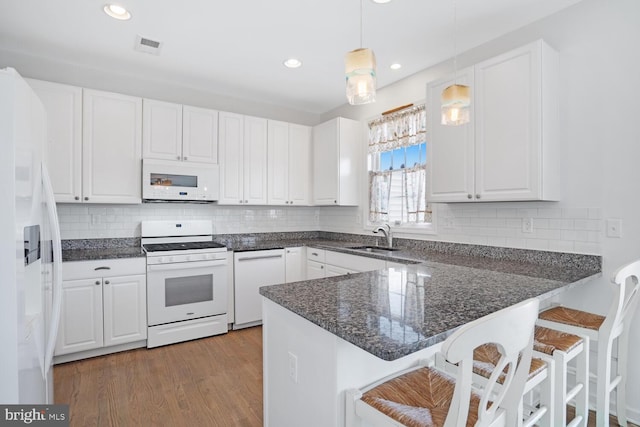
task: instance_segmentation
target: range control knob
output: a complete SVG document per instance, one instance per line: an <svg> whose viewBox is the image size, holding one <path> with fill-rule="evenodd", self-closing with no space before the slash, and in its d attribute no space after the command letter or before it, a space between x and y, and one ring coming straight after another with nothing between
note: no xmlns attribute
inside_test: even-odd
<svg viewBox="0 0 640 427"><path fill-rule="evenodd" d="M173 262L173 258L174 259L171 255L169 258L168 256L167 262Z"/></svg>

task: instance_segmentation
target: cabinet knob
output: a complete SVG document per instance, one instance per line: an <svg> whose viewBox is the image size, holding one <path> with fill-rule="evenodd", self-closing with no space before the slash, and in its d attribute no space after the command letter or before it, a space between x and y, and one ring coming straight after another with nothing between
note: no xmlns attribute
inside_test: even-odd
<svg viewBox="0 0 640 427"><path fill-rule="evenodd" d="M106 280L105 283L106 285L110 284L110 281Z"/></svg>
<svg viewBox="0 0 640 427"><path fill-rule="evenodd" d="M324 269L324 265L321 265L320 268L323 269Z"/></svg>
<svg viewBox="0 0 640 427"><path fill-rule="evenodd" d="M472 195L470 194L468 194L467 197L468 199L472 199Z"/></svg>
<svg viewBox="0 0 640 427"><path fill-rule="evenodd" d="M289 204L289 201L285 201L285 204Z"/></svg>
<svg viewBox="0 0 640 427"><path fill-rule="evenodd" d="M288 202L291 204L293 204L293 201Z"/></svg>
<svg viewBox="0 0 640 427"><path fill-rule="evenodd" d="M96 280L95 283L95 285L100 285L101 282L98 280Z"/></svg>
<svg viewBox="0 0 640 427"><path fill-rule="evenodd" d="M248 200L244 200L245 205L247 202L248 204Z"/></svg>
<svg viewBox="0 0 640 427"><path fill-rule="evenodd" d="M84 197L84 200L87 201L90 199L88 197Z"/></svg>
<svg viewBox="0 0 640 427"><path fill-rule="evenodd" d="M181 160L181 156L177 156L177 160Z"/></svg>
<svg viewBox="0 0 640 427"><path fill-rule="evenodd" d="M240 202L242 205L243 201L244 200L239 200L239 204Z"/></svg>
<svg viewBox="0 0 640 427"><path fill-rule="evenodd" d="M74 199L76 200L80 200L80 197L79 196L75 196Z"/></svg>
<svg viewBox="0 0 640 427"><path fill-rule="evenodd" d="M186 156L182 158L184 159L182 160L186 160L184 161L188 160Z"/></svg>
<svg viewBox="0 0 640 427"><path fill-rule="evenodd" d="M481 195L480 194L476 194L476 199L480 199L481 197Z"/></svg>
<svg viewBox="0 0 640 427"><path fill-rule="evenodd" d="M337 200L334 200L334 204L337 204Z"/></svg>

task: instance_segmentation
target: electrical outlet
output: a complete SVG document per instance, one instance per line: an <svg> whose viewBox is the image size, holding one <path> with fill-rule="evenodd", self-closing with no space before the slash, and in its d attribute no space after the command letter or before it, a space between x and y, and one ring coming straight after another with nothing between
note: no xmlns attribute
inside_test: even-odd
<svg viewBox="0 0 640 427"><path fill-rule="evenodd" d="M299 382L298 381L298 369L297 356L291 352L288 352L289 376L291 380L295 383Z"/></svg>
<svg viewBox="0 0 640 427"><path fill-rule="evenodd" d="M447 229L450 229L454 227L454 219L450 217L445 217L443 220L443 227Z"/></svg>
<svg viewBox="0 0 640 427"><path fill-rule="evenodd" d="M522 232L525 233L533 233L533 218L523 218L522 221Z"/></svg>
<svg viewBox="0 0 640 427"><path fill-rule="evenodd" d="M621 236L621 229L622 225L621 223L621 219L611 218L606 220L606 233L607 237L616 238L620 238Z"/></svg>

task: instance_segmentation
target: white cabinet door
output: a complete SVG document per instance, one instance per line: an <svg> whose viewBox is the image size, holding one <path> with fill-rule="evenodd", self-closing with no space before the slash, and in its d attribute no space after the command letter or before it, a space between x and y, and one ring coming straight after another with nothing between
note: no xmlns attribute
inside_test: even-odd
<svg viewBox="0 0 640 427"><path fill-rule="evenodd" d="M46 161L51 180L56 202L61 203L76 203L81 201L82 195L82 89L78 87L43 81L26 79L42 102L47 114L47 144Z"/></svg>
<svg viewBox="0 0 640 427"><path fill-rule="evenodd" d="M254 324L262 320L262 298L259 293L259 288L268 285L285 283L285 261L283 249L261 251L239 252L234 254L235 325Z"/></svg>
<svg viewBox="0 0 640 427"><path fill-rule="evenodd" d="M328 264L326 264L326 277L330 277L339 276L355 273L358 271L348 269L346 268Z"/></svg>
<svg viewBox="0 0 640 427"><path fill-rule="evenodd" d="M289 123L269 120L268 123L268 162L267 166L268 176L268 184L267 201L269 205L289 205Z"/></svg>
<svg viewBox="0 0 640 427"><path fill-rule="evenodd" d="M360 122L339 117L314 127L313 132L313 196L315 205L358 205L358 181L360 166L362 162L362 153L361 126Z"/></svg>
<svg viewBox="0 0 640 427"><path fill-rule="evenodd" d="M316 262L318 261L307 260L306 269L306 279L309 280L315 279L322 278L326 277L326 271L324 263Z"/></svg>
<svg viewBox="0 0 640 427"><path fill-rule="evenodd" d="M106 92L84 89L83 97L83 201L91 203L141 203L142 105L141 98Z"/></svg>
<svg viewBox="0 0 640 427"><path fill-rule="evenodd" d="M450 202L471 200L474 194L475 158L474 135L474 114L471 110L471 122L463 125L455 126L446 126L441 124L441 94L444 89L454 83L452 76L427 84L427 116L428 120L427 167L427 199L431 202ZM456 83L470 86L472 91L471 96L474 100L475 94L473 88L473 68L458 71Z"/></svg>
<svg viewBox="0 0 640 427"><path fill-rule="evenodd" d="M147 339L146 294L146 275L135 275L133 276L107 277L103 279L104 327L104 346L110 346Z"/></svg>
<svg viewBox="0 0 640 427"><path fill-rule="evenodd" d="M347 270L350 272L358 272L371 271L386 268L386 262L379 259L331 251L325 251L325 262L327 266L327 270L331 266L339 267Z"/></svg>
<svg viewBox="0 0 640 427"><path fill-rule="evenodd" d="M55 350L55 355L59 355L98 348L103 346L103 321L102 278L97 278L63 281L63 294L60 320Z"/></svg>
<svg viewBox="0 0 640 427"><path fill-rule="evenodd" d="M315 205L338 205L338 170L339 172L338 120L335 119L313 127L313 196Z"/></svg>
<svg viewBox="0 0 640 427"><path fill-rule="evenodd" d="M303 257L304 247L296 247L294 248L286 248L285 251L285 279L286 283L287 283L305 280Z"/></svg>
<svg viewBox="0 0 640 427"><path fill-rule="evenodd" d="M178 104L147 99L143 99L143 157L148 158L170 160L182 160L182 105Z"/></svg>
<svg viewBox="0 0 640 427"><path fill-rule="evenodd" d="M311 161L311 127L294 124L289 124L288 168L288 183L289 205L309 205L311 201L310 193L312 188L311 185L311 172L312 168Z"/></svg>
<svg viewBox="0 0 640 427"><path fill-rule="evenodd" d="M480 103L476 108L476 197L482 201L519 200L553 200L559 197L558 191L559 185L550 186L543 191L543 176L547 171L543 170L543 156L548 155L546 161L558 161L557 142L550 131L557 119L557 105L542 104L556 98L554 82L557 75L556 54L542 40L485 61L475 66L476 93ZM548 150L553 150L557 154L549 157ZM544 113L548 113L547 120L542 119ZM548 110L556 110L553 114Z"/></svg>
<svg viewBox="0 0 640 427"><path fill-rule="evenodd" d="M238 114L223 112L219 112L219 151L220 173L220 191L219 204L240 204L244 202L244 146L243 142L244 138L244 116Z"/></svg>
<svg viewBox="0 0 640 427"><path fill-rule="evenodd" d="M245 116L244 121L244 204L263 205L267 204L267 120L261 118Z"/></svg>
<svg viewBox="0 0 640 427"><path fill-rule="evenodd" d="M183 160L197 162L218 164L218 111L194 107L185 105L183 108L183 131L182 138Z"/></svg>

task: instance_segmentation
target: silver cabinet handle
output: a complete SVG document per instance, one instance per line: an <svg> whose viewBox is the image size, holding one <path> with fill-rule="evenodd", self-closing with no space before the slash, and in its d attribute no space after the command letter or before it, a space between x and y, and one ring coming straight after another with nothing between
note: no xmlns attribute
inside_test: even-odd
<svg viewBox="0 0 640 427"><path fill-rule="evenodd" d="M182 158L184 159L182 160L186 160L184 161L188 160L186 156Z"/></svg>
<svg viewBox="0 0 640 427"><path fill-rule="evenodd" d="M108 266L100 266L102 267L98 267L94 269L94 271L103 270L110 270L110 267Z"/></svg>
<svg viewBox="0 0 640 427"><path fill-rule="evenodd" d="M88 197L84 197L84 200L87 201L90 199Z"/></svg>
<svg viewBox="0 0 640 427"><path fill-rule="evenodd" d="M110 284L110 283L107 279L105 282L106 285Z"/></svg>
<svg viewBox="0 0 640 427"><path fill-rule="evenodd" d="M177 156L177 160L181 160L181 156Z"/></svg>
<svg viewBox="0 0 640 427"><path fill-rule="evenodd" d="M95 283L95 285L100 285L101 282L98 280L96 280Z"/></svg>
<svg viewBox="0 0 640 427"><path fill-rule="evenodd" d="M318 253L312 252L311 255L315 256L319 256L319 254Z"/></svg>
<svg viewBox="0 0 640 427"><path fill-rule="evenodd" d="M470 194L468 194L467 197L468 199L472 199L473 196Z"/></svg>
<svg viewBox="0 0 640 427"><path fill-rule="evenodd" d="M324 269L324 265L322 265L321 264L320 269Z"/></svg>
<svg viewBox="0 0 640 427"><path fill-rule="evenodd" d="M268 255L253 257L244 257L238 258L238 261L259 260L262 259L281 258L282 257L281 253L280 255Z"/></svg>
<svg viewBox="0 0 640 427"><path fill-rule="evenodd" d="M74 198L75 200L79 200L81 198L79 196L75 196Z"/></svg>
<svg viewBox="0 0 640 427"><path fill-rule="evenodd" d="M247 202L248 204L248 200L244 200L245 205Z"/></svg>
<svg viewBox="0 0 640 427"><path fill-rule="evenodd" d="M480 194L476 194L476 199L480 199L481 197L481 195Z"/></svg>

